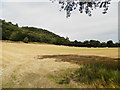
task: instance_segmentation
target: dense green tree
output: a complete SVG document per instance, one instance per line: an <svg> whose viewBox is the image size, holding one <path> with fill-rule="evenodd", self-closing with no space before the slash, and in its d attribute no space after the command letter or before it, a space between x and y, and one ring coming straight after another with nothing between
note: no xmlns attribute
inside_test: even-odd
<svg viewBox="0 0 120 90"><path fill-rule="evenodd" d="M2 40L2 21L0 19L0 40Z"/></svg>
<svg viewBox="0 0 120 90"><path fill-rule="evenodd" d="M91 47L99 47L100 46L100 42L95 40L90 40L90 42L89 42Z"/></svg>
<svg viewBox="0 0 120 90"><path fill-rule="evenodd" d="M107 46L109 47L113 47L114 45L112 40L108 40L110 41L107 41Z"/></svg>
<svg viewBox="0 0 120 90"><path fill-rule="evenodd" d="M10 36L9 39L13 41L24 41L22 40L26 37L26 33L21 31L17 31L13 32Z"/></svg>
<svg viewBox="0 0 120 90"><path fill-rule="evenodd" d="M23 40L23 42L28 43L29 41L28 37L25 37Z"/></svg>
<svg viewBox="0 0 120 90"><path fill-rule="evenodd" d="M107 47L107 43L103 42L99 45L102 47Z"/></svg>

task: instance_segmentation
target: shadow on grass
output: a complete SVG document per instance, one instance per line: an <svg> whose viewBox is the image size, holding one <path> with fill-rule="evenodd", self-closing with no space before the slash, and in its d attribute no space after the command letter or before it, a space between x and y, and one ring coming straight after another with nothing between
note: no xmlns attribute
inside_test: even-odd
<svg viewBox="0 0 120 90"><path fill-rule="evenodd" d="M85 64L89 64L102 63L114 68L116 68L120 70L120 64L119 66L120 60L120 58L111 58L107 57L95 56L87 56L83 55L85 56L77 55L47 55L39 56L38 54L37 59L42 59L40 60L47 58L52 58L57 59L54 61L58 62L62 62L60 61L64 62L68 62L77 64L81 65Z"/></svg>
<svg viewBox="0 0 120 90"><path fill-rule="evenodd" d="M120 60L119 58L112 58L96 56L89 56L73 55L46 55L42 56L38 56L37 58L41 60L47 58L52 58L56 59L56 62L67 62L74 63L80 65L82 65L82 67L75 69L70 72L66 74L64 74L68 71L64 70L66 71L63 70L63 72L59 73L61 71L58 71L58 73L52 76L54 80L55 78L59 85L60 84L70 84L71 81L73 81L77 83L83 83L87 85L88 85L88 87L105 88L119 88L120 86L120 68L119 64Z"/></svg>

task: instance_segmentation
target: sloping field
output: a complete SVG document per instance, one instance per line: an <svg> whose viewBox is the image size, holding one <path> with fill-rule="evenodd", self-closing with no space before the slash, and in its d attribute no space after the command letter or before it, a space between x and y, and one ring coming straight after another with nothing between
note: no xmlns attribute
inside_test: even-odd
<svg viewBox="0 0 120 90"><path fill-rule="evenodd" d="M60 46L44 44L35 44L17 43L12 43L4 42L1 44L0 42L0 47L2 47L2 52L0 49L0 53L2 53L2 56L0 56L1 62L2 60L3 73L2 80L2 84L3 88L9 88L7 87L14 88L44 88L65 87L50 81L46 76L48 74L57 70L65 69L70 68L78 68L79 66L80 65L70 63L68 62L57 62L56 63L55 58L44 58L44 61L41 57L41 59L36 58L39 56L50 55L89 55L100 56L112 58L117 58L118 56L118 49L116 48L86 48L74 47Z"/></svg>

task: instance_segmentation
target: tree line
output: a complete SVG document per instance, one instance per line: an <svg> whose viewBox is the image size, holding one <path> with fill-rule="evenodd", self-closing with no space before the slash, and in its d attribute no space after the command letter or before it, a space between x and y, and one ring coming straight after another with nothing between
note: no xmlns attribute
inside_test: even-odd
<svg viewBox="0 0 120 90"><path fill-rule="evenodd" d="M76 41L70 41L68 37L65 38L55 34L47 30L39 28L31 27L25 26L27 27L19 27L18 24L12 24L11 22L7 22L4 20L0 20L1 24L0 22L0 32L2 32L2 40L20 41L22 41L26 43L32 42L36 42L45 43L59 45L71 46L80 47L119 47L120 45L120 43L118 42L115 43L111 40L110 40L106 42L101 42L97 40L86 40L82 42L80 41L74 40Z"/></svg>
<svg viewBox="0 0 120 90"><path fill-rule="evenodd" d="M83 47L120 47L120 43L116 42L115 44L112 40L108 40L107 42L101 42L97 40L86 40L82 42L80 41L74 40L76 41L72 41L67 45L70 46Z"/></svg>

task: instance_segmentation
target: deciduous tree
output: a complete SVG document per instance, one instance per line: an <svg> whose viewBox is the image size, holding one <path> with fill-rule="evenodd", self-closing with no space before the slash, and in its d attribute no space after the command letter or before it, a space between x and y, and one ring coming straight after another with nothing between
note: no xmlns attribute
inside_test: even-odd
<svg viewBox="0 0 120 90"><path fill-rule="evenodd" d="M71 16L71 12L77 9L78 7L78 11L81 13L85 12L87 15L91 16L92 14L92 10L96 9L97 8L102 8L103 10L103 12L101 13L106 14L109 7L110 1L112 0L49 0L53 2L58 1L60 6L60 11L63 10L67 11L66 12L66 16L67 18Z"/></svg>

